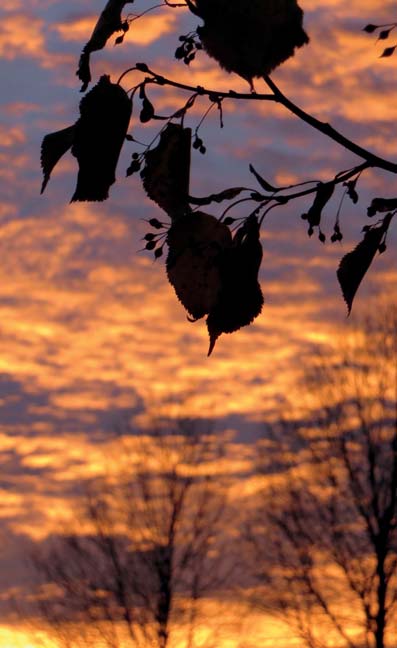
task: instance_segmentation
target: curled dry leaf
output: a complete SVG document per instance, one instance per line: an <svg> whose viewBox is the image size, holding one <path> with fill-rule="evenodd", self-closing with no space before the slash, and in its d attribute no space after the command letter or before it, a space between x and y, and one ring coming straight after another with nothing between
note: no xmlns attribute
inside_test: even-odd
<svg viewBox="0 0 397 648"><path fill-rule="evenodd" d="M306 214L301 217L308 221L309 225L309 233L312 232L312 228L320 225L322 215L322 211L332 196L335 188L334 182L330 182L326 183L318 183L316 193L313 203Z"/></svg>
<svg viewBox="0 0 397 648"><path fill-rule="evenodd" d="M252 173L258 182L261 187L267 192L272 193L277 193L282 188L278 187L275 187L272 185L259 174L255 169L251 163L249 167L250 172Z"/></svg>
<svg viewBox="0 0 397 648"><path fill-rule="evenodd" d="M202 212L189 213L175 221L169 229L167 240L169 250L166 264L168 278L174 289L178 298L193 319L198 319L209 313L216 303L221 287L221 273L219 264L225 250L232 246L232 238L229 228L213 216Z"/></svg>
<svg viewBox="0 0 397 648"><path fill-rule="evenodd" d="M252 84L252 79L270 74L272 70L292 56L295 49L308 42L308 38L302 26L303 12L295 0L223 0L189 0L187 3L191 11L203 19L204 25L197 30L203 46L209 55L217 60L221 67L230 72L235 72Z"/></svg>
<svg viewBox="0 0 397 648"><path fill-rule="evenodd" d="M262 259L262 247L260 241L259 223L255 216L250 216L237 231L234 237L232 246L224 249L220 263L220 274L221 284L215 303L209 312L207 323L210 339L208 355L212 354L217 338L223 333L231 333L242 327L250 324L261 312L264 300L258 279L258 275Z"/></svg>
<svg viewBox="0 0 397 648"><path fill-rule="evenodd" d="M43 140L41 148L41 164L43 172L43 181L41 189L41 193L43 193L50 178L51 173L54 168L63 155L72 147L74 141L75 129L75 124L59 131L46 135Z"/></svg>
<svg viewBox="0 0 397 648"><path fill-rule="evenodd" d="M110 186L115 182L115 171L120 153L128 128L131 115L131 100L121 86L111 83L109 76L103 75L95 87L83 98L80 104L80 117L75 126L75 135L71 153L78 159L79 169L76 189L71 201L101 201L107 199Z"/></svg>
<svg viewBox="0 0 397 648"><path fill-rule="evenodd" d="M396 210L397 208L397 198L388 199L379 197L373 199L370 206L368 207L367 214L370 218L377 214L376 213L380 212L381 213Z"/></svg>
<svg viewBox="0 0 397 648"><path fill-rule="evenodd" d="M383 220L382 224L378 226L374 226L367 230L362 241L350 252L343 257L337 271L337 277L341 287L343 296L348 308L348 313L350 314L355 295L381 244L382 240L387 232L392 217L389 213Z"/></svg>
<svg viewBox="0 0 397 648"><path fill-rule="evenodd" d="M89 40L84 47L79 61L79 65L76 74L83 83L81 91L85 92L91 80L90 65L90 53L104 48L108 39L116 32L122 30L122 24L121 13L125 5L134 0L108 0L96 24Z"/></svg>
<svg viewBox="0 0 397 648"><path fill-rule="evenodd" d="M242 192L245 191L245 187L234 187L222 191L218 193L214 193L207 196L201 197L195 197L189 196L189 203L191 204L203 206L209 205L213 202L220 203L226 200L232 200Z"/></svg>
<svg viewBox="0 0 397 648"><path fill-rule="evenodd" d="M169 123L161 134L158 146L145 154L145 166L141 173L144 187L149 197L161 207L172 219L177 217L186 211L188 204L190 165L191 135L191 129L185 128L178 124Z"/></svg>
<svg viewBox="0 0 397 648"><path fill-rule="evenodd" d="M346 190L347 194L354 204L358 204L359 196L356 187L358 179L358 177L356 177L356 178L343 183L343 184L346 188Z"/></svg>

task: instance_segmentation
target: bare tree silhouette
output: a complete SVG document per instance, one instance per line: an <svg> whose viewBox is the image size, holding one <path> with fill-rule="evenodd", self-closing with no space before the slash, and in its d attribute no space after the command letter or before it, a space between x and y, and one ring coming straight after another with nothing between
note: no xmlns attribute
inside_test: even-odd
<svg viewBox="0 0 397 648"><path fill-rule="evenodd" d="M254 603L292 623L309 648L325 648L336 644L350 648L390 648L395 645L397 593L397 311L394 307L379 311L365 320L350 346L342 345L334 357L321 356L304 387L318 406L317 417L295 424L283 423L275 441L263 440L260 467L267 475L278 459L278 488L270 487L262 492L255 517L247 526L247 537L254 561L260 589ZM280 480L284 468L285 481Z"/></svg>
<svg viewBox="0 0 397 648"><path fill-rule="evenodd" d="M76 532L54 537L45 550L35 555L34 561L42 577L39 600L41 614L64 646L81 646L104 645L113 648L132 646L152 646L167 648L175 632L180 645L190 648L203 644L202 638L197 644L197 634L203 621L200 610L200 598L213 594L226 583L231 566L225 560L224 544L226 540L224 527L226 487L225 480L213 471L219 454L221 443L210 434L201 434L193 421L183 421L178 425L162 427L134 439L136 443L120 457L119 473L98 482L94 482L86 493ZM132 430L124 430L126 442ZM212 645L210 636L206 645Z"/></svg>

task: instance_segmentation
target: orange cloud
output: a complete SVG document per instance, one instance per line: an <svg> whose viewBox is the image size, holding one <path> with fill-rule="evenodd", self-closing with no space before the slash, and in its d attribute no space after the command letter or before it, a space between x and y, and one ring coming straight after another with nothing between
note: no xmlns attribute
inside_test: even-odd
<svg viewBox="0 0 397 648"><path fill-rule="evenodd" d="M173 12L169 10L161 13L146 15L131 24L129 32L126 35L124 41L124 47L129 43L144 46L149 45L163 36L173 31L176 23L176 17ZM60 24L54 27L59 34L64 41L77 41L83 44L87 41L91 34L98 17L97 15L90 15Z"/></svg>
<svg viewBox="0 0 397 648"><path fill-rule="evenodd" d="M28 57L40 58L43 54L45 48L44 27L44 20L25 14L18 13L4 16L0 23L0 54L3 58L11 60L19 56Z"/></svg>
<svg viewBox="0 0 397 648"><path fill-rule="evenodd" d="M29 149L25 129L12 125L0 129L0 142L6 149L0 158L4 184L17 194L14 204L9 198L0 205L0 323L0 371L6 381L15 383L15 392L1 393L1 405L11 416L1 421L0 450L17 452L26 475L16 475L13 484L31 489L32 496L2 493L6 515L14 518L15 528L38 538L55 528L63 514L73 514L74 498L65 496L65 485L103 471L103 456L85 431L101 431L105 413L110 427L121 411L143 406L145 416L158 412L158 403L178 399L181 413L201 417L244 416L251 420L278 415L281 395L293 394L301 368L297 358L314 343L328 344L335 334L335 320L343 321L346 312L336 284L335 271L339 258L354 244L322 248L318 240L308 240L304 225L299 218L303 205L264 221L262 278L265 306L255 324L234 334L221 336L212 359L207 359L208 337L204 320L191 324L167 280L164 264L147 253L138 253L149 227L142 219L160 215L158 209L145 198L138 179L121 180L107 204L66 204L66 191L58 196L56 182L70 182L69 170L77 166L70 156L64 159L40 204L33 190L23 204L15 169L31 182L33 160L38 169L38 151ZM362 122L378 124L362 136L368 145L394 147L390 134L394 128L397 104L394 85L386 83L391 67L382 67L365 35L349 33L338 22L333 38L321 32L331 16L343 20L352 11L361 16L363 2L348 5L340 0L305 1L301 5L319 15L319 30L312 29L312 43L277 72L277 82L295 100L324 119L346 116L349 128ZM318 179L327 179L343 156L321 139L314 141L279 105L229 101L225 104L227 121L224 131L214 130L220 120L216 109L202 129L212 144L207 156L193 155L194 191L203 194L235 183L243 164L249 183L254 183L246 168L252 152L274 176L268 179L282 184L300 180L312 168ZM27 57L58 70L59 57L46 55L45 20L14 13L4 18L0 26L0 52L4 58ZM247 91L247 84L235 75L227 75L202 52L190 67L157 55L152 68L188 84ZM146 17L133 24L123 47L111 50L121 57L130 58L128 43L145 46L173 30L174 10ZM362 300L378 285L395 285L396 274L390 267L395 259L392 249L375 262L372 284L366 279L359 295ZM91 17L61 24L53 29L65 41L84 43L89 36L95 19ZM37 94L32 104L20 100L8 104L7 118L32 112L41 129L47 113L37 116L41 99ZM164 88L164 94L149 88L148 95L157 92L158 112L173 110L186 100L186 94ZM62 123L64 113L78 102L77 92L69 106L58 108L50 130L73 122L78 111ZM373 84L361 81L375 69L384 92L381 102ZM189 123L195 126L209 103L198 101ZM367 175L370 189L385 190L380 179ZM326 210L328 232L337 208ZM96 74L107 56L93 57ZM113 58L110 66L116 78L122 70ZM12 148L25 144L24 152L11 157ZM294 160L290 149L301 150L302 157ZM135 83L133 74L125 79L125 88ZM272 160L280 151L285 155L276 165ZM373 11L373 1L363 3ZM74 74L68 82L76 87ZM142 141L151 141L146 131ZM18 419L19 409L27 416Z"/></svg>
<svg viewBox="0 0 397 648"><path fill-rule="evenodd" d="M23 129L19 127L7 127L0 125L0 147L6 147L6 148L14 146L18 144L22 144L26 141L26 137L25 133Z"/></svg>
<svg viewBox="0 0 397 648"><path fill-rule="evenodd" d="M139 239L148 227L143 225L131 231L124 218L103 208L100 214L95 206L79 204L37 219L10 222L0 229L0 252L3 262L0 278L0 316L3 334L0 343L0 371L12 374L27 389L48 394L47 413L56 412L66 421L72 412L110 411L135 405L136 393L148 404L166 398L172 393L179 397L186 411L199 416L209 411L218 416L244 412L249 415L257 412L258 404L275 404L279 393L292 386L295 376L293 359L299 345L307 342L313 316L321 302L321 287L316 279L309 280L304 271L294 270L294 285L276 279L267 280L263 287L266 301L263 313L252 326L219 340L214 358L207 360L208 337L204 321L190 324L166 279L164 264L155 264L147 253L136 253L141 246ZM108 245L123 254L116 264L106 259ZM261 380L268 370L273 376L271 383ZM317 324L317 330L325 334L329 327ZM301 300L298 310L293 298L297 293ZM264 239L265 258L271 241ZM284 371L273 371L280 361ZM278 301L279 294L284 294L285 304ZM273 330L272 320L278 321L277 330ZM340 300L340 313L343 317L344 307ZM339 300L335 286L334 299ZM90 260L90 248L94 253Z"/></svg>

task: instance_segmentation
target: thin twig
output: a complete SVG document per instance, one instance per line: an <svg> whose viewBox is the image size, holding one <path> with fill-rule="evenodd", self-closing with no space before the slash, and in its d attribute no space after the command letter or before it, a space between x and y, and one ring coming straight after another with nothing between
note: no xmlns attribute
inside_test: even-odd
<svg viewBox="0 0 397 648"><path fill-rule="evenodd" d="M124 76L130 72L137 70L146 72L152 76L153 82L159 85L165 85L196 93L203 96L216 96L220 98L227 99L247 100L256 101L274 101L282 105L302 120L340 145L363 159L372 167L376 167L397 174L397 164L380 157L357 144L340 133L329 124L325 122L322 122L300 108L285 96L269 76L262 77L272 91L272 94L264 93L241 93L230 90L226 92L208 89L201 86L193 86L175 81L167 78L154 72L145 64L136 64L138 65L127 69L119 78L118 83L120 83Z"/></svg>

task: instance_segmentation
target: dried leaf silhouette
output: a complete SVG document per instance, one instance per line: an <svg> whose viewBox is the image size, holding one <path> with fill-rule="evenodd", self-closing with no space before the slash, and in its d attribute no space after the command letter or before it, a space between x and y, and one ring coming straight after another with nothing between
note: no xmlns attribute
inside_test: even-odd
<svg viewBox="0 0 397 648"><path fill-rule="evenodd" d="M270 74L272 70L292 56L296 47L300 47L309 40L302 26L303 13L295 0L245 0L189 0L187 4L192 11L203 19L204 25L196 29L204 48L210 56L216 59L224 70L237 73L252 85L252 79Z"/></svg>
<svg viewBox="0 0 397 648"><path fill-rule="evenodd" d="M192 204L203 206L211 204L213 202L220 203L226 200L231 200L240 194L240 193L246 189L243 187L234 187L222 191L218 193L209 195L204 197L195 197L189 196L189 203Z"/></svg>
<svg viewBox="0 0 397 648"><path fill-rule="evenodd" d="M169 249L166 265L169 280L173 287L178 298L193 319L198 319L209 313L216 302L221 286L221 277L219 265L223 252L232 246L232 238L229 228L213 216L202 212L196 212L187 214L174 222L168 232L167 241Z"/></svg>
<svg viewBox="0 0 397 648"><path fill-rule="evenodd" d="M63 155L72 147L74 141L75 129L75 124L57 132L48 134L44 137L41 148L41 164L43 172L43 181L41 189L41 193L43 193L50 178L51 173L54 168Z"/></svg>
<svg viewBox="0 0 397 648"><path fill-rule="evenodd" d="M322 211L332 196L334 191L335 186L333 182L327 183L318 183L316 194L312 205L307 213L302 215L302 217L309 222L309 234L312 233L312 228L320 225L322 213Z"/></svg>
<svg viewBox="0 0 397 648"><path fill-rule="evenodd" d="M140 113L140 119L141 123L146 123L153 119L155 112L153 104L145 97L143 100L142 109Z"/></svg>
<svg viewBox="0 0 397 648"><path fill-rule="evenodd" d="M342 184L346 187L346 190L347 194L354 204L358 204L359 196L356 187L358 179L358 177L353 180L347 181Z"/></svg>
<svg viewBox="0 0 397 648"><path fill-rule="evenodd" d="M370 206L368 207L367 214L370 218L377 214L375 213L381 212L385 212L392 211L397 209L397 198L388 199L384 198L374 198L372 201Z"/></svg>
<svg viewBox="0 0 397 648"><path fill-rule="evenodd" d="M249 167L250 172L252 173L260 185L263 189L268 192L273 193L280 191L280 188L275 187L265 180L255 169L251 163Z"/></svg>
<svg viewBox="0 0 397 648"><path fill-rule="evenodd" d="M131 102L127 94L119 85L111 83L109 77L104 75L89 93L80 102L80 117L75 126L75 135L71 153L78 159L79 169L76 189L71 201L104 201L108 196L109 188L115 181L115 171L122 146L128 129L131 112Z"/></svg>
<svg viewBox="0 0 397 648"><path fill-rule="evenodd" d="M125 5L134 0L109 0L101 13L90 38L84 47L79 61L79 65L76 74L83 83L81 91L85 92L91 80L90 65L90 55L93 51L97 51L101 49L105 46L107 41L112 34L123 29L123 24L121 18L121 13Z"/></svg>
<svg viewBox="0 0 397 648"><path fill-rule="evenodd" d="M354 249L343 257L337 271L337 277L341 287L343 296L348 308L348 313L350 314L354 298L361 283L372 262L390 223L391 215L387 215L380 226L372 227L366 231L364 238Z"/></svg>
<svg viewBox="0 0 397 648"><path fill-rule="evenodd" d="M149 197L161 207L171 218L175 218L185 211L188 205L190 166L191 130L170 122L161 134L158 146L145 154L145 166L141 173L144 187Z"/></svg>
<svg viewBox="0 0 397 648"><path fill-rule="evenodd" d="M262 247L260 241L259 223L255 216L250 216L235 234L232 247L225 248L220 263L221 288L214 305L210 310L207 320L207 326L210 338L210 343L208 355L212 354L217 338L223 333L231 333L251 323L261 312L264 300L258 279L258 274L262 259Z"/></svg>

